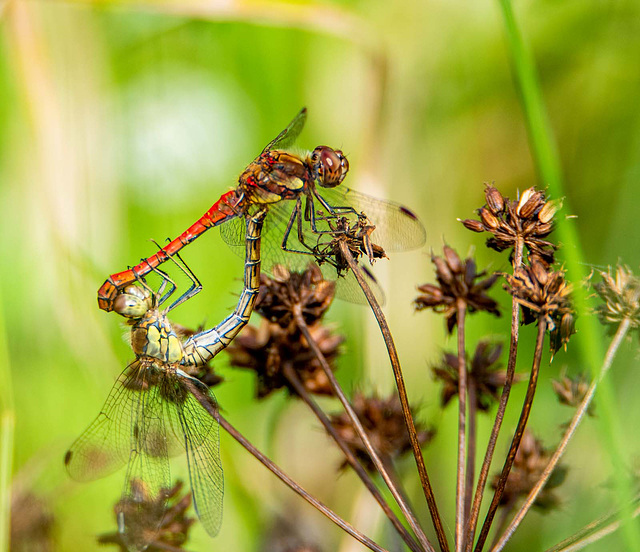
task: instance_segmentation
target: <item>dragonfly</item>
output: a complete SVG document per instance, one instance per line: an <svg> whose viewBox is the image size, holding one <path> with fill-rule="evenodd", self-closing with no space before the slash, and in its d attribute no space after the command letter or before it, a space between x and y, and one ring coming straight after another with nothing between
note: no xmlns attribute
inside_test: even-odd
<svg viewBox="0 0 640 552"><path fill-rule="evenodd" d="M115 298L124 287L152 271L212 227L221 225L223 238L231 247L242 248L244 241L242 216L264 207L270 209L263 231L263 270L269 271L275 264L282 264L294 269L304 268L312 256L320 263L329 279L336 280L339 272L330 257L320 258L318 252L323 249L322 240L330 240L332 221L339 217L351 217L353 222L364 213L375 228L371 240L389 252L409 250L421 247L426 239L426 232L418 217L408 208L397 203L375 198L355 191L341 185L349 170L348 160L341 150L322 145L309 152L300 152L293 147L307 120L307 111L304 107L281 133L277 135L247 167L239 177L237 186L224 194L188 229L154 254L133 267L110 276L98 290L98 306L105 311L113 311ZM346 284L337 287L337 296L361 302L358 295L346 290Z"/></svg>
<svg viewBox="0 0 640 552"><path fill-rule="evenodd" d="M156 268L163 280L157 292L153 292L142 278L123 289L114 301L114 311L123 316L131 327L131 345L136 358L119 377L97 417L65 454L64 464L72 478L81 481L96 480L126 465L126 475L122 497L116 508L119 532L130 551L141 551L151 544L162 522L170 487L169 457L186 450L193 502L198 516L208 534L215 537L221 526L223 493L223 471L220 459L218 421L210 416L187 389L187 382L198 387L218 412L214 394L194 375L231 342L248 321L258 295L260 279L260 240L265 211L246 220L246 253L244 275L244 288L234 311L217 326L183 339L167 317L168 312L177 305L176 301L166 308L162 308L177 287L166 273ZM199 286L197 278L183 262L181 269Z"/></svg>

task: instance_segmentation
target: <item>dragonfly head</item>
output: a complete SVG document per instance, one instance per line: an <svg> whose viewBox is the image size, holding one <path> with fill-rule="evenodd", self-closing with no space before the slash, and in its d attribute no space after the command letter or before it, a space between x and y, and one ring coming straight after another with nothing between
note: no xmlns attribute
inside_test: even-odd
<svg viewBox="0 0 640 552"><path fill-rule="evenodd" d="M332 188L340 184L344 179L349 169L349 163L342 151L333 149L327 146L318 146L313 151L311 155L310 162L314 175L315 179L320 186L326 188Z"/></svg>
<svg viewBox="0 0 640 552"><path fill-rule="evenodd" d="M142 318L153 306L153 301L149 292L135 285L129 285L116 298L114 304L114 311L126 318L132 320Z"/></svg>

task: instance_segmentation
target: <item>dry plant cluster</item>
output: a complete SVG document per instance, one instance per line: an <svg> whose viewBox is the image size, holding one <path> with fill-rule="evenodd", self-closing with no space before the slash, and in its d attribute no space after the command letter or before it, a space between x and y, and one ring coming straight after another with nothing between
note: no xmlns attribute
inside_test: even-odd
<svg viewBox="0 0 640 552"><path fill-rule="evenodd" d="M593 414L593 400L597 386L608 371L625 336L640 326L640 281L624 266L600 274L592 289L601 301L595 314L614 336L600 370L590 382L584 375L560 375L552 385L560 403L574 408L574 414L555 447L547 447L528 429L547 333L551 357L567 345L575 331L576 316L571 299L572 286L555 260L557 245L550 239L560 202L547 199L543 192L530 187L515 200L504 197L493 185L485 186L485 205L478 209L478 218L460 221L472 232L491 234L485 245L497 252L507 254L512 268L508 273L489 273L479 269L472 258L464 259L447 245L440 256L432 254L435 280L419 286L414 305L418 311L428 310L443 316L448 332L456 335L457 350L444 353L431 372L441 391L441 407L458 404L457 479L455 490L455 536L446 534L423 450L437 430L414 420L418 409L410 404L392 334L377 301L357 268L358 257L384 257L384 252L371 243L371 228L362 224L342 227L331 244L332 255L344 270L352 270L368 301L385 341L398 390L387 397L360 389L349 397L334 377L345 338L322 320L334 298L334 282L326 281L315 264L298 274L279 266L270 277L261 275L261 287L255 310L262 318L260 326L247 326L228 349L231 366L256 373L256 397L260 400L284 388L289 398L305 403L345 457L338 469L352 469L371 494L406 547L413 552L503 550L533 505L546 512L560 504L558 491L568 467L559 463L583 416ZM385 552L384 546L357 530L295 482L216 411L211 411L224 429L282 481L369 550ZM194 519L187 514L190 499L178 482L169 492L168 510L148 550L183 550ZM465 337L470 315L483 311L499 317L499 304L493 297L501 282L511 297L511 331L507 340L481 339L474 350L468 350ZM549 550L576 550L614 530L638 512L636 503L622 506ZM419 519L402 486L403 473L396 471L397 458L412 453L431 520ZM525 398L505 456L498 455L496 448L513 384L520 382L526 386ZM329 550L327 543L313 543L285 524L274 532L271 549L292 552ZM528 375L515 373L522 326L535 326L536 338ZM39 549L46 550L52 531L30 532L15 526L14 539L41 539ZM477 436L477 415L493 416L493 425L485 448ZM342 409L328 414L316 401L319 396L336 398ZM200 379L209 385L222 384L222 379L206 369ZM98 538L126 550L116 531ZM207 398L196 385L189 389L206 409ZM43 513L27 518L46 519L49 528L53 521ZM152 511L159 506L151 499L145 507ZM483 459L478 474L475 470L477 457ZM24 499L32 510L38 501ZM193 333L181 328L182 337Z"/></svg>

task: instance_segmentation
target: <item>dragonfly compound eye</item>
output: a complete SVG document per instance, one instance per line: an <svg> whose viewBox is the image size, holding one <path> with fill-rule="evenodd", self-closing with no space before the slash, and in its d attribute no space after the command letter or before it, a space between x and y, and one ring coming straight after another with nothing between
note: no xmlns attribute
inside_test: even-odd
<svg viewBox="0 0 640 552"><path fill-rule="evenodd" d="M138 293L130 293L129 290L130 286L124 292L117 296L114 303L114 311L126 318L132 319L141 318L150 308L147 298L143 297Z"/></svg>
<svg viewBox="0 0 640 552"><path fill-rule="evenodd" d="M315 148L311 160L318 159L314 162L313 167L318 183L321 187L330 188L337 186L343 181L349 169L349 165L347 159L340 150L334 150L327 146L319 146Z"/></svg>

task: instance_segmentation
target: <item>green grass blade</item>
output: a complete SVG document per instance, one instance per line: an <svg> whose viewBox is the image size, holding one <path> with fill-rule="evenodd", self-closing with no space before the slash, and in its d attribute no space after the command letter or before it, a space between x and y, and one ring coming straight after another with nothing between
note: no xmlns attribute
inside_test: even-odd
<svg viewBox="0 0 640 552"><path fill-rule="evenodd" d="M14 429L15 423L10 368L2 306L2 302L0 299L0 388L3 392L0 396L0 551L9 552L10 528L11 482L14 444Z"/></svg>
<svg viewBox="0 0 640 552"><path fill-rule="evenodd" d="M566 196L559 156L542 96L532 55L515 18L510 0L498 0L503 19L508 51L511 58L514 77L519 92L530 145L541 186L547 186L552 197L564 197L565 212L571 213L570 198ZM579 284L574 286L575 307L580 316L578 330L572 341L572 346L577 346L582 365L589 367L592 374L596 374L604 355L603 332L595 316L589 314L592 310L585 286L580 285L587 275L585 258L576 227L570 220L559 220L557 231L569 280ZM615 484L621 503L630 503L633 497L627 484L621 444L622 440L618 415L614 408L613 393L606 379L600 387L602 425L601 431L609 453L615 477ZM637 525L627 522L624 527L624 536L628 550L640 550L640 531Z"/></svg>

